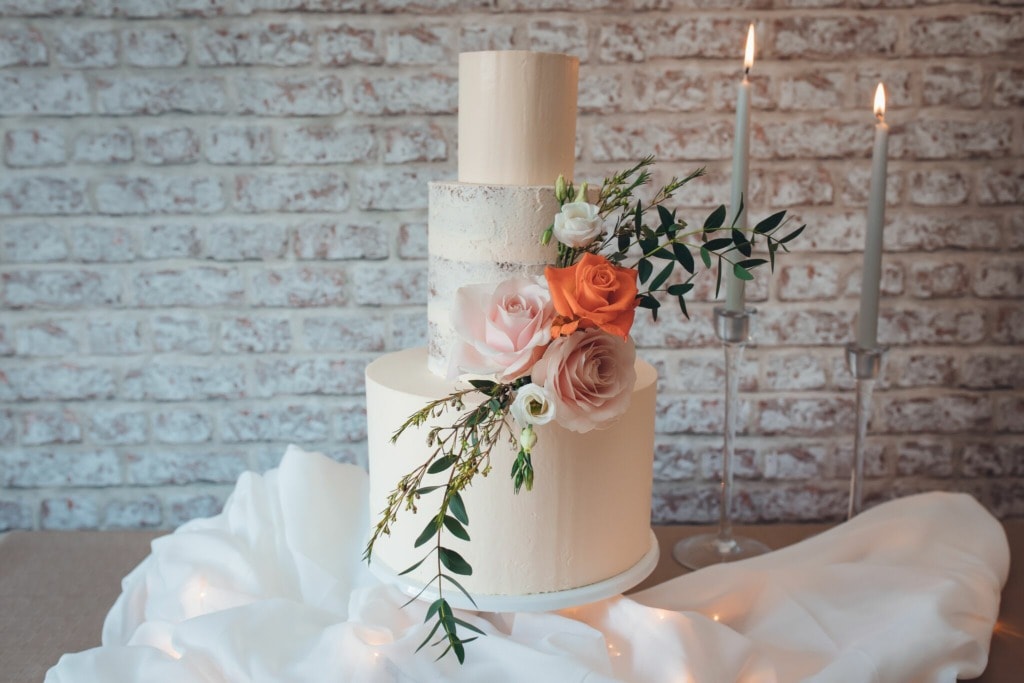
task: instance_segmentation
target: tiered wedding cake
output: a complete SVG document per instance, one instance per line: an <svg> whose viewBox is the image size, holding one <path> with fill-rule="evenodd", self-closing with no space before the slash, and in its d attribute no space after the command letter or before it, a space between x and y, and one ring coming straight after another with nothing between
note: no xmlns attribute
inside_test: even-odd
<svg viewBox="0 0 1024 683"><path fill-rule="evenodd" d="M429 197L429 346L385 355L366 368L371 514L379 514L400 477L428 460L427 427L403 435L395 445L390 440L396 429L427 402L450 394L459 383L447 379L454 334L450 315L457 289L463 285L499 282L517 274L540 275L555 259L556 245L541 246L540 237L560 209L552 186L560 173L571 180L574 168L578 60L565 55L511 51L466 53L459 56L459 181L431 183ZM533 490L515 494L508 473L517 454L509 446L492 452L490 477L476 477L464 494L472 541L448 540L473 567L473 574L459 579L473 596L512 596L565 591L608 580L633 568L651 552L650 512L656 373L648 363L636 362L637 379L629 408L611 427L579 434L552 423L537 427L538 443L532 457L536 475ZM413 544L432 511L427 504L421 514L401 513L388 535L377 541L373 562L397 573L418 562L426 552ZM432 561L406 576L423 585L436 575ZM445 483L442 474L425 483Z"/></svg>

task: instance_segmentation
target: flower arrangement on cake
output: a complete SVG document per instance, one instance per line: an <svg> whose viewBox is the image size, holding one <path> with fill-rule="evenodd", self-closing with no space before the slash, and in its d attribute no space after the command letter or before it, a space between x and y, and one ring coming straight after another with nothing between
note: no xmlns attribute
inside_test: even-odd
<svg viewBox="0 0 1024 683"><path fill-rule="evenodd" d="M767 264L774 270L776 255L805 228L801 226L780 237L780 228L787 223L784 211L770 215L749 230L725 224L726 208L719 205L699 227L690 226L665 205L680 188L704 173L703 168L682 179L673 178L647 201L635 198L639 189L650 183L651 156L633 166L606 179L596 192L583 183L577 188L560 175L553 188L560 210L538 240L557 243L557 261L545 268L543 277L514 276L499 283L460 287L451 319L458 337L449 376L468 376L464 386L416 411L392 434L394 443L412 428L425 427L430 457L403 477L392 490L365 549L364 558L369 562L377 539L388 534L402 509L415 513L425 498L435 505L414 546L431 545L422 559L401 573L412 572L427 561L437 564L433 580L438 596L427 609L426 621L436 620L420 649L442 631L433 645L446 644L441 656L451 651L464 662L465 644L476 638L460 636L459 627L482 635L478 628L456 617L442 590L449 584L477 604L455 576L471 576L473 568L459 552L443 543L442 532L469 542L469 514L461 494L478 477L491 473L491 453L497 444L508 444L517 453L509 474L515 493L534 488L533 452L539 440L538 427L553 422L572 432L583 433L608 427L628 409L636 377L636 352L630 333L638 308L648 309L656 321L664 299L673 299L683 315L689 318L685 299L698 275L717 269L716 293L727 268L742 280L753 280L752 270ZM767 258L754 257L756 240L765 239ZM443 484L424 485L427 475L442 477ZM448 423L436 423L448 412L454 416Z"/></svg>

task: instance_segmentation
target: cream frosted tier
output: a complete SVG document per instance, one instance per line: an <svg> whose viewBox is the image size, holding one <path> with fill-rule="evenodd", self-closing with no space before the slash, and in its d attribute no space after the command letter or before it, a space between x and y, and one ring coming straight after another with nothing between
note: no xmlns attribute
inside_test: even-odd
<svg viewBox="0 0 1024 683"><path fill-rule="evenodd" d="M524 595L566 590L596 583L624 572L641 560L649 549L656 373L648 363L637 361L637 383L629 410L610 428L582 434L570 432L553 423L538 428L538 443L532 455L535 472L534 490L515 495L509 475L515 454L510 447L496 448L492 455L493 470L487 478L477 476L463 495L469 517L470 543L445 535L444 544L462 554L473 567L473 575L458 578L472 595ZM405 433L396 445L389 442L394 431L412 414L422 409L426 402L449 395L456 387L426 369L426 349L418 348L385 355L367 366L366 379L371 511L375 514L385 508L387 496L401 478L427 460L430 451L425 442L426 427ZM390 536L381 537L374 549L374 560L399 573L424 557L431 544L414 549L414 541L435 511L440 491L423 497L418 515L401 511ZM433 578L437 567L425 564L408 576L423 583ZM452 414L443 415L436 424L451 425ZM443 475L436 475L427 483L444 484Z"/></svg>
<svg viewBox="0 0 1024 683"><path fill-rule="evenodd" d="M540 244L540 238L560 209L552 184L541 186L506 186L482 185L454 182L434 182L429 185L428 233L429 277L428 300L428 331L429 369L440 376L447 375L450 352L456 339L451 322L451 311L457 288L468 284L495 283L520 275L542 275L545 266L555 262L557 250L554 240L546 246Z"/></svg>

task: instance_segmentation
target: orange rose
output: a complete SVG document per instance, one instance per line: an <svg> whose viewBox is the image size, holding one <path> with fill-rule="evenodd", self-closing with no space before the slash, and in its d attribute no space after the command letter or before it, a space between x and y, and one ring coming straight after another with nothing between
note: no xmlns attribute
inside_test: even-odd
<svg viewBox="0 0 1024 683"><path fill-rule="evenodd" d="M604 257L587 252L575 265L565 268L546 267L545 273L554 307L559 316L552 325L552 337L567 336L577 330L596 327L625 340L632 326L638 301L637 296L637 270L615 266Z"/></svg>

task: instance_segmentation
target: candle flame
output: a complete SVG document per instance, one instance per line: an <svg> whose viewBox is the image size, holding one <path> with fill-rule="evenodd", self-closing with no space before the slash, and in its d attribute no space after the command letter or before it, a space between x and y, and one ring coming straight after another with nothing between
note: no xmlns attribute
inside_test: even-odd
<svg viewBox="0 0 1024 683"><path fill-rule="evenodd" d="M753 65L754 58L755 32L754 26L752 23L749 25L745 48L744 63L744 68L745 72L749 72Z"/></svg>
<svg viewBox="0 0 1024 683"><path fill-rule="evenodd" d="M885 92L883 84L880 81L877 87L874 98L874 115L880 119L884 119L885 111Z"/></svg>

